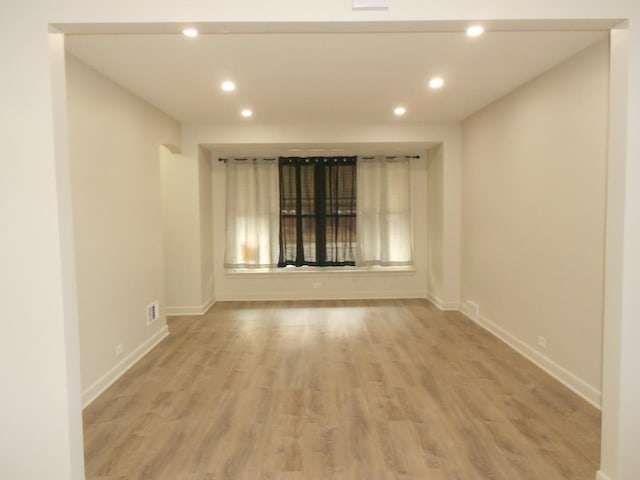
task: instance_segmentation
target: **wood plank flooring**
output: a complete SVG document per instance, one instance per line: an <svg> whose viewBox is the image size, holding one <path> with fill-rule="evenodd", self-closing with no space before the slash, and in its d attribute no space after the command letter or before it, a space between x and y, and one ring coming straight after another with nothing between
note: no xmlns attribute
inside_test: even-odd
<svg viewBox="0 0 640 480"><path fill-rule="evenodd" d="M379 300L369 301L279 302L220 302L202 317L174 317L169 320L171 335L84 411L86 471L88 480L152 479L157 480L281 479L286 480L356 479L499 480L593 480L599 461L600 413L511 349L457 313L441 312L425 300Z"/></svg>

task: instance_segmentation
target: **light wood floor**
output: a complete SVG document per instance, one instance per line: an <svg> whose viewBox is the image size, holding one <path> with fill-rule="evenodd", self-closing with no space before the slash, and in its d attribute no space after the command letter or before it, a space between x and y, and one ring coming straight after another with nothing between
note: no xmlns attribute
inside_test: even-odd
<svg viewBox="0 0 640 480"><path fill-rule="evenodd" d="M175 317L169 320L171 335L84 411L87 479L149 479L159 480L266 479L365 479L473 480L478 479L593 480L599 460L599 412L534 366L458 313L443 313L424 300L285 302L232 302L216 304L205 317Z"/></svg>

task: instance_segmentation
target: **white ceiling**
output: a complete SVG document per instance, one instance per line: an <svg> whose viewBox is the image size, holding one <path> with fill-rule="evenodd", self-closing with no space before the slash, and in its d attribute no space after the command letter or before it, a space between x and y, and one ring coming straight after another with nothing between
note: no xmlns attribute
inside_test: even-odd
<svg viewBox="0 0 640 480"><path fill-rule="evenodd" d="M419 122L457 121L464 118L605 36L606 30L572 31L487 32L479 38L469 38L463 32L327 33L252 33L204 34L192 39L176 34L67 35L67 48L71 53L118 83L183 123L261 124ZM440 90L430 90L426 84L432 76L442 76L447 84ZM234 93L223 93L218 85L225 79L232 79L238 87ZM404 105L408 111L403 118L393 116L393 107ZM251 108L255 114L249 119L242 118L239 113L242 108Z"/></svg>

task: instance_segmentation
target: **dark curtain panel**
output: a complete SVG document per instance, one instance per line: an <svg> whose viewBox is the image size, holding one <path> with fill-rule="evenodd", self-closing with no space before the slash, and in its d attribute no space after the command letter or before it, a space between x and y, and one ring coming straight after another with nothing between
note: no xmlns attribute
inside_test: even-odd
<svg viewBox="0 0 640 480"><path fill-rule="evenodd" d="M280 157L279 162L280 200L280 252L278 266L283 267L288 265L335 266L355 265L357 239L356 234L356 157Z"/></svg>

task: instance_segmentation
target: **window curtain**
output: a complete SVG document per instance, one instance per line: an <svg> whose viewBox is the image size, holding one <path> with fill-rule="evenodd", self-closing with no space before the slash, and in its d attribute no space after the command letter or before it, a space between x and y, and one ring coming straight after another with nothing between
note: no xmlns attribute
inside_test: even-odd
<svg viewBox="0 0 640 480"><path fill-rule="evenodd" d="M226 235L225 268L270 268L276 266L279 252L278 241L279 196L278 187L278 167L276 159L228 159L226 166Z"/></svg>
<svg viewBox="0 0 640 480"><path fill-rule="evenodd" d="M391 157L378 156L374 157L359 157L358 162L358 178L357 182L358 196L358 203L357 223L359 252L357 265L362 266L378 265L383 266L403 266L412 264L411 204L410 183L410 159L403 157Z"/></svg>
<svg viewBox="0 0 640 480"><path fill-rule="evenodd" d="M279 163L280 207L280 249L278 266L342 266L355 265L357 245L356 238L356 157L280 157Z"/></svg>

